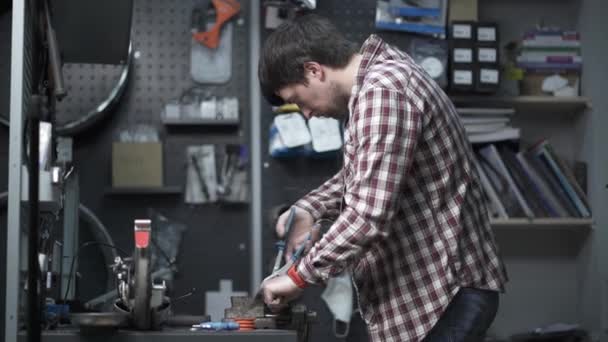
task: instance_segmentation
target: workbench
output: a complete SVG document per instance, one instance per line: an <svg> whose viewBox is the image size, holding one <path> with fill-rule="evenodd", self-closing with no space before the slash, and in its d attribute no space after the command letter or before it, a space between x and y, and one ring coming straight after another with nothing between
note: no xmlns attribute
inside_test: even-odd
<svg viewBox="0 0 608 342"><path fill-rule="evenodd" d="M81 334L78 329L66 329L47 331L42 332L42 342L106 342L110 341L115 342L297 342L297 332L288 330L275 330L237 331L222 331L218 332L206 331L191 331L185 328L178 329L164 329L161 331L134 331L128 330L106 331L100 331L99 333ZM26 342L27 338L25 332L20 332L18 338L18 342Z"/></svg>

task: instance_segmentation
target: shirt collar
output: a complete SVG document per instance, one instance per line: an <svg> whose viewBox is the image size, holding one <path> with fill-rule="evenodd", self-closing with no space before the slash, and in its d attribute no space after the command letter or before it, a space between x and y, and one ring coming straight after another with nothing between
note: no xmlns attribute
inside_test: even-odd
<svg viewBox="0 0 608 342"><path fill-rule="evenodd" d="M362 56L360 64L358 68L355 80L355 84L351 90L351 93L349 101L349 109L352 109L353 102L363 84L364 79L368 69L373 63L378 54L382 51L385 44L381 38L374 34L371 34L365 41L362 45L359 52Z"/></svg>

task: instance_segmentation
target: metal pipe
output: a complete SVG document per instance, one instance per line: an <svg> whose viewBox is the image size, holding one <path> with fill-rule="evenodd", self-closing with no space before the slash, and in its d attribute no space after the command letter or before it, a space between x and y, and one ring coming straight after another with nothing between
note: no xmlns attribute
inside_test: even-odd
<svg viewBox="0 0 608 342"><path fill-rule="evenodd" d="M22 222L21 185L23 181L21 177L23 157L23 135L24 131L23 127L24 105L28 93L24 91L28 83L25 75L26 63L26 52L31 51L31 47L25 43L26 29L26 1L14 1L12 13L11 45L10 94L10 120L14 123L10 126L9 139L9 160L8 169L9 177L7 198L9 198L7 218L6 253L5 303L4 316L4 332L3 341L8 342L17 342L18 314L20 286L19 282L20 272L21 238Z"/></svg>
<svg viewBox="0 0 608 342"><path fill-rule="evenodd" d="M41 338L40 299L40 293L41 289L39 281L40 275L40 265L38 260L39 218L39 119L41 108L41 99L39 95L33 95L30 102L29 125L29 158L28 167L29 213L28 246L27 299L27 338L28 342L39 342Z"/></svg>
<svg viewBox="0 0 608 342"><path fill-rule="evenodd" d="M252 176L251 183L252 190L251 195L251 266L250 285L251 293L255 293L262 280L262 209L261 205L262 201L262 182L261 178L262 164L261 143L262 139L261 132L261 93L257 75L257 66L260 53L260 0L252 0L248 6L251 6L250 13L250 49L251 53L250 58L250 92L251 106L250 110L251 116L251 134L250 138L251 148L251 172Z"/></svg>

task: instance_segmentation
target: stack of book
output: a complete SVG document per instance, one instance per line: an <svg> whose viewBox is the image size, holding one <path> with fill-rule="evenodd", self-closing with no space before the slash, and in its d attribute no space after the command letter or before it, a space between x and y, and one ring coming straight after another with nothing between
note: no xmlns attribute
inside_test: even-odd
<svg viewBox="0 0 608 342"><path fill-rule="evenodd" d="M473 144L480 144L504 141L509 140L518 140L520 136L520 129L511 125L511 117L515 109L507 108L456 108L459 114L470 142Z"/></svg>
<svg viewBox="0 0 608 342"><path fill-rule="evenodd" d="M484 146L476 151L477 167L483 187L487 195L491 217L504 219L522 217L534 218L553 217L591 217L591 210L585 193L577 181L571 166L555 154L554 150L547 140L543 140L524 151L516 152L508 146L503 144L492 144Z"/></svg>
<svg viewBox="0 0 608 342"><path fill-rule="evenodd" d="M557 29L537 29L526 33L522 42L522 49L520 54L517 58L518 65L525 69L558 69L562 70L571 69L580 70L582 65L582 59L580 49L580 36L578 32L574 31L564 31Z"/></svg>
<svg viewBox="0 0 608 342"><path fill-rule="evenodd" d="M580 72L582 68L581 46L579 33L575 31L565 31L553 28L549 29L544 28L528 32L523 38L521 51L517 59L517 67L524 69L527 79L525 92L531 95L549 94L557 96L574 96L578 94Z"/></svg>

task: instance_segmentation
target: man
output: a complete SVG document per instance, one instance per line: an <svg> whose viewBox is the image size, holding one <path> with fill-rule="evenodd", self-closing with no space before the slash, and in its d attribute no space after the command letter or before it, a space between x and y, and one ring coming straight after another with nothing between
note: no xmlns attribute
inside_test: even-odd
<svg viewBox="0 0 608 342"><path fill-rule="evenodd" d="M323 237L315 236L312 248L288 274L265 281L262 286L265 301L272 309L278 309L301 294L305 286L322 283L346 270L350 270L358 295L360 311L373 341L481 341L497 312L499 291L503 291L507 276L497 251L482 190L474 164L472 150L454 107L446 95L407 54L385 43L375 35L368 37L359 52L325 19L310 14L280 26L266 41L259 64L259 77L264 95L272 103L296 103L305 117L328 116L345 119L344 166L334 177L295 203L296 217L290 236L287 257L306 239L316 221L330 217L336 219ZM277 225L279 235L283 234L286 215L282 215Z"/></svg>

